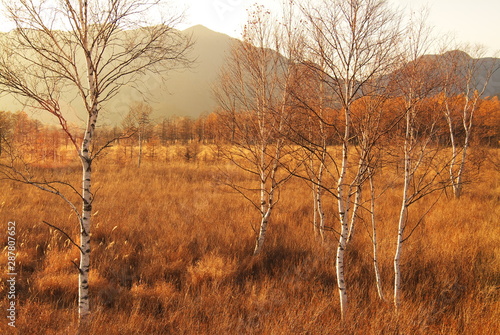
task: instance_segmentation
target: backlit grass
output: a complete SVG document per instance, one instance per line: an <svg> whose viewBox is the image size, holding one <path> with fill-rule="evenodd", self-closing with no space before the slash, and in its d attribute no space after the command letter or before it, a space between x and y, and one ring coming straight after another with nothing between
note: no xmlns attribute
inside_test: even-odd
<svg viewBox="0 0 500 335"><path fill-rule="evenodd" d="M500 328L500 176L491 165L485 163L476 182L467 186L465 194L458 200L443 196L405 244L403 258L403 304L399 315L395 315L391 304L392 284L392 261L401 191L398 186L390 188L377 200L378 212L380 265L386 301L379 301L375 286L367 222L360 221L353 241L348 247L346 271L350 313L345 324L341 324L335 278L335 232L329 231L324 246L313 235L311 190L301 180L293 179L283 188L280 201L272 217L263 253L257 257L251 257L255 235L251 225L258 225L258 215L242 197L217 182L219 164L211 154L199 148L196 158L186 156L181 146L178 152L144 161L140 169L130 160L115 151L98 161L94 171L96 196L92 226L91 319L89 334L422 334L496 334ZM0 187L0 221L4 228L9 220L17 223L18 307L17 330L19 334L73 334L77 323L77 269L71 262L79 255L65 236L44 224L44 220L63 229L77 241L78 227L74 214L60 199L27 186L3 181ZM79 168L49 167L39 167L41 174L64 178L78 187ZM334 199L326 196L327 225L336 228ZM417 220L431 200L424 200L411 208L410 224ZM7 304L5 274L3 270L0 288L0 310L5 311ZM0 333L11 331L3 315L0 320ZM5 269L7 258L5 250L0 255L1 268ZM7 233L2 233L0 243L5 246ZM395 178L379 178L377 184Z"/></svg>

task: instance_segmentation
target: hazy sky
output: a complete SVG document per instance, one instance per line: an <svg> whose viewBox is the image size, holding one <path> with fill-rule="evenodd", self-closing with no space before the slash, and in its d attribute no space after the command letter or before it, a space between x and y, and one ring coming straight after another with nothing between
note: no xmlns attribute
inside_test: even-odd
<svg viewBox="0 0 500 335"><path fill-rule="evenodd" d="M388 0L395 5L419 11L424 5L430 9L429 25L434 27L435 35L440 36L445 35L455 37L457 41L473 44L482 44L489 49L488 55L492 55L496 51L500 50L500 0L494 0L395 0ZM261 3L273 10L277 10L282 0L166 0L172 3L180 9L186 9L186 19L184 24L178 27L182 29L197 24L202 24L209 28L235 37L239 37L247 17L246 9L254 3ZM4 31L12 29L0 18L0 30Z"/></svg>
<svg viewBox="0 0 500 335"><path fill-rule="evenodd" d="M426 0L389 0L391 4L412 10L421 10L425 5L429 10L429 25L434 27L435 36L447 35L455 38L459 42L485 45L489 50L488 55L500 50L500 0L436 0L432 1ZM257 2L276 9L283 0L185 0L176 0L177 2L188 6L185 26L191 26L197 24L201 24L211 29L236 37L240 35L242 27L247 17L246 10L250 5Z"/></svg>

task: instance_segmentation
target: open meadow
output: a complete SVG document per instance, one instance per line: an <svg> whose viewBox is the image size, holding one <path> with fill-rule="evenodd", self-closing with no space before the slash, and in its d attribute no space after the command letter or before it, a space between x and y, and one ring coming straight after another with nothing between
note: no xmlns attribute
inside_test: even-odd
<svg viewBox="0 0 500 335"><path fill-rule="evenodd" d="M500 57L480 41L495 40L483 33L486 12L497 13L492 0L479 11L446 5L430 16L432 10L383 0L340 0L240 1L211 1L135 0L0 1L0 262L0 335L240 335L500 335ZM473 39L433 29L435 22L456 21ZM201 19L215 18L218 28L212 31ZM190 18L190 5L198 14Z"/></svg>
<svg viewBox="0 0 500 335"><path fill-rule="evenodd" d="M500 174L493 164L484 161L473 183L469 184L460 200L445 193L406 242L402 265L402 307L396 316L391 300L393 282L393 262L401 186L396 182L378 199L379 259L385 302L378 298L374 278L369 230L362 220L347 250L346 259L350 309L345 322L341 324L335 273L335 252L337 236L334 231L327 231L325 244L318 241L313 232L311 191L303 180L292 178L282 189L262 254L252 256L259 216L244 198L218 181L219 169L232 167L204 153L205 147L193 158L180 147L164 159L145 160L140 169L116 150L95 163L95 196L91 244L90 300L92 312L88 334L447 334L498 334L500 326ZM76 241L78 227L74 214L61 199L31 186L2 181L0 199L1 245L7 246L6 224L10 221L16 221L17 255L17 313L16 330L18 334L73 334L77 323L78 272L72 261L78 258L78 251L63 234L43 223L45 221L62 229ZM78 185L79 166L68 163L63 166L37 167L35 173ZM2 270L0 289L0 308L5 315L9 302L6 271ZM334 198L324 200L328 227L335 227ZM425 200L411 209L409 220L416 220L430 200ZM0 266L4 269L8 261L6 246L0 256ZM0 334L12 331L2 315ZM242 181L248 177L236 169ZM498 149L491 149L490 154L498 156ZM384 177L376 181L380 183L392 179Z"/></svg>

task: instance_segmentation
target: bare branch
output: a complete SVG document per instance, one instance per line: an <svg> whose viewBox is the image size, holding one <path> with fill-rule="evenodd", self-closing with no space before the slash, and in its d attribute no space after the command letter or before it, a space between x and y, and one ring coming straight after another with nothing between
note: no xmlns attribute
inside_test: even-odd
<svg viewBox="0 0 500 335"><path fill-rule="evenodd" d="M70 242L76 247L77 247L80 252L82 252L82 250L80 246L74 242L74 240L64 231L60 228L51 224L46 221L41 221L50 227L55 229L60 232L69 239Z"/></svg>

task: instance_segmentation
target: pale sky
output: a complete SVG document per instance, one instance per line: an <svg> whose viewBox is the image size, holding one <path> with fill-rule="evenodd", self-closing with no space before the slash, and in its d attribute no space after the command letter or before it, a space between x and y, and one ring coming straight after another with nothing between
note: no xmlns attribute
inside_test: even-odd
<svg viewBox="0 0 500 335"><path fill-rule="evenodd" d="M435 35L439 37L443 36L454 37L458 43L480 44L485 46L488 50L488 55L493 55L496 51L500 51L500 0L388 0L393 4L407 9L417 11L426 6L429 10L429 25L433 27ZM209 28L238 38L247 17L246 9L253 3L261 3L271 9L278 9L283 0L185 0L176 0L177 3L188 5L185 27L201 24Z"/></svg>
<svg viewBox="0 0 500 335"><path fill-rule="evenodd" d="M433 27L436 36L454 37L459 43L481 44L488 48L488 55L493 55L496 51L500 51L500 0L388 0L395 5L417 11L426 6L430 9L429 20L429 25ZM247 10L253 3L260 3L272 10L279 12L279 6L284 0L166 0L179 9L186 9L186 19L179 29L183 29L200 23L210 29L227 34L234 37L239 37L247 17ZM12 28L0 18L0 31L7 31Z"/></svg>

